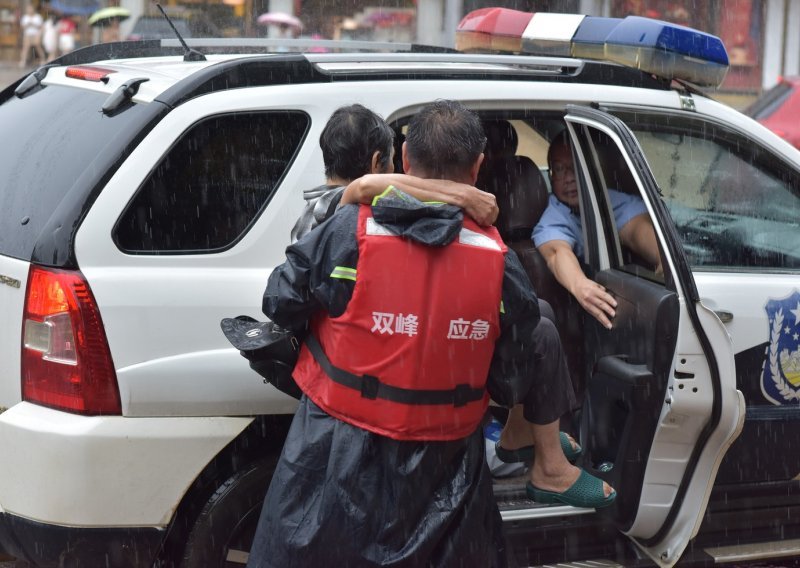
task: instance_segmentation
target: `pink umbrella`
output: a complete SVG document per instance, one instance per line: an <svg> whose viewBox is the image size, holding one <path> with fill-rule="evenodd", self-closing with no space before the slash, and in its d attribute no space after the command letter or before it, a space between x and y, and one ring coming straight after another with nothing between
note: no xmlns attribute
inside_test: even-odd
<svg viewBox="0 0 800 568"><path fill-rule="evenodd" d="M257 23L263 25L281 25L295 28L299 30L303 28L302 22L296 17L286 13L278 12L268 12L261 15L257 18Z"/></svg>

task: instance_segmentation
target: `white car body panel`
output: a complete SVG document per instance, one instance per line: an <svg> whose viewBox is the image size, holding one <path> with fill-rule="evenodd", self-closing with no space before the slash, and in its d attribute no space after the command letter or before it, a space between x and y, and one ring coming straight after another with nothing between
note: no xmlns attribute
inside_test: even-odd
<svg viewBox="0 0 800 568"><path fill-rule="evenodd" d="M17 403L21 400L21 376L20 372L21 354L21 330L29 268L30 264L24 261L0 255L0 322L4 322L0 327L0 361L2 361L2 373L0 373L0 411Z"/></svg>
<svg viewBox="0 0 800 568"><path fill-rule="evenodd" d="M0 445L3 449L3 466L0 470L0 501L5 511L37 522L76 527L166 526L189 486L210 460L216 455L250 423L252 419L231 417L165 418L84 417L22 402L0 415Z"/></svg>
<svg viewBox="0 0 800 568"><path fill-rule="evenodd" d="M662 410L658 429L651 448L641 494L641 499L636 519L626 534L637 539L652 537L658 530L676 495L690 457L694 450L694 442L708 422L711 406L714 400L708 362L683 308L674 367L676 371L693 375L690 379L671 378L669 397ZM667 533L656 544L645 546L635 540L659 566L673 566L680 558L690 539L697 534L716 475L721 460L730 445L739 435L744 424L745 406L743 395L735 388L735 367L730 337L717 317L708 309L698 305L697 313L705 333L717 358L716 364L721 378L721 402L722 414L718 426L706 443L692 475L682 507Z"/></svg>
<svg viewBox="0 0 800 568"><path fill-rule="evenodd" d="M732 338L735 354L770 341L770 330L768 316L764 306L769 298L785 298L800 289L800 274L780 274L770 273L758 274L727 271L713 272L702 272L694 271L694 276L703 304L712 310L728 312L733 315L733 319L725 324ZM742 294L742 290L754 290L759 292Z"/></svg>

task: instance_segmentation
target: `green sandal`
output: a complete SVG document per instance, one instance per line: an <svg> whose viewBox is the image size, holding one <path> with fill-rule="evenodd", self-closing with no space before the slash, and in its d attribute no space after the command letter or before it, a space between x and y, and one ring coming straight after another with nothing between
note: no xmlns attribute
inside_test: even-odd
<svg viewBox="0 0 800 568"><path fill-rule="evenodd" d="M495 452L498 458L504 463L531 462L534 460L534 445L526 446L513 450L508 450L502 447L499 441L495 443ZM560 432L559 434L561 447L566 458L573 464L581 454L582 450L581 446L573 447L567 432Z"/></svg>
<svg viewBox="0 0 800 568"><path fill-rule="evenodd" d="M599 509L611 505L616 497L616 490L606 497L604 493L602 480L581 469L580 477L566 491L559 493L536 488L529 480L526 484L526 493L528 498L538 503L546 504L561 503L575 507Z"/></svg>

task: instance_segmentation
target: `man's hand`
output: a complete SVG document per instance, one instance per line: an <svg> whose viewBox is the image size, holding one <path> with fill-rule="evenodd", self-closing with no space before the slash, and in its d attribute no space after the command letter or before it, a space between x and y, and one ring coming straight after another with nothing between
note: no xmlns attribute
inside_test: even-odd
<svg viewBox="0 0 800 568"><path fill-rule="evenodd" d="M368 174L351 182L345 190L340 203L371 203L374 197L381 194L390 184L422 201L438 201L460 207L480 225L487 226L494 223L499 212L494 195L482 191L470 185L447 180L425 179L403 174Z"/></svg>
<svg viewBox="0 0 800 568"><path fill-rule="evenodd" d="M464 188L464 202L463 207L466 213L480 225L485 226L492 225L496 220L499 213L499 209L496 202L496 197L492 194L480 190L472 186L468 186L463 184L458 184Z"/></svg>
<svg viewBox="0 0 800 568"><path fill-rule="evenodd" d="M607 329L612 329L611 321L615 315L616 301L601 285L588 278L583 272L570 244L562 240L553 240L540 245L539 250L545 259L549 268L558 282L576 298L584 310L593 316Z"/></svg>
<svg viewBox="0 0 800 568"><path fill-rule="evenodd" d="M585 310L599 321L606 329L612 329L611 319L615 317L616 300L608 293L604 287L590 279L585 277L574 285L573 294L583 308Z"/></svg>

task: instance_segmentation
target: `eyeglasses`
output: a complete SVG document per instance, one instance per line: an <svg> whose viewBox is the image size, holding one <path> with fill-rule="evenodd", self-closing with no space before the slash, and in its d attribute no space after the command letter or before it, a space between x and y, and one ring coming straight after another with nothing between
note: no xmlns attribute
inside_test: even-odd
<svg viewBox="0 0 800 568"><path fill-rule="evenodd" d="M549 171L551 176L555 178L561 178L565 177L568 172L574 175L574 171L572 165L567 165L558 163L552 166Z"/></svg>

